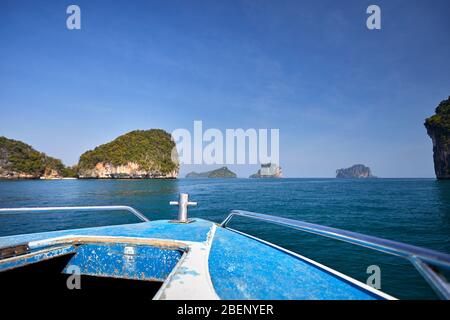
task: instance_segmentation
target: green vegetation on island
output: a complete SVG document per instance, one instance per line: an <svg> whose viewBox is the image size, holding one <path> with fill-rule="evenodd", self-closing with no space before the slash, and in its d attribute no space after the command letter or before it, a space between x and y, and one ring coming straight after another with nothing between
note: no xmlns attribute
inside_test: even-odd
<svg viewBox="0 0 450 320"><path fill-rule="evenodd" d="M237 176L234 172L230 171L227 167L223 167L218 169L201 173L193 172L191 172L186 175L186 178L236 178Z"/></svg>
<svg viewBox="0 0 450 320"><path fill-rule="evenodd" d="M176 150L174 141L172 139L170 134L163 130L159 129L152 129L150 130L136 130L123 135L108 143L99 146L82 154L78 164L78 172L80 177L91 178L119 178L123 177L130 178L157 177L175 177L178 172L178 164L172 160L172 152ZM126 166L126 168L117 168L121 166Z"/></svg>
<svg viewBox="0 0 450 320"><path fill-rule="evenodd" d="M427 130L428 135L431 137L433 144L433 154L435 171L437 179L450 179L450 97L446 100L442 100L435 110L435 115L432 116L426 119L424 124Z"/></svg>
<svg viewBox="0 0 450 320"><path fill-rule="evenodd" d="M428 130L433 130L437 133L444 135L445 139L450 139L450 96L448 99L441 102L440 103L435 110L435 115L430 117L425 120L425 125Z"/></svg>
<svg viewBox="0 0 450 320"><path fill-rule="evenodd" d="M36 150L29 145L22 142L4 137L0 137L0 178L31 178L67 176L72 174L59 159L56 159Z"/></svg>

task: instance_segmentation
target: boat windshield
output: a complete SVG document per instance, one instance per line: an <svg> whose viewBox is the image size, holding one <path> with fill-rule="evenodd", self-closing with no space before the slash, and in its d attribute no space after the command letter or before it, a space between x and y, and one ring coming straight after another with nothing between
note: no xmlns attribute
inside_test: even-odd
<svg viewBox="0 0 450 320"><path fill-rule="evenodd" d="M128 224L143 222L148 220L142 213L130 207L124 206L93 206L91 207L60 207L38 208L26 208L0 209L0 237L23 234L63 230L115 225Z"/></svg>

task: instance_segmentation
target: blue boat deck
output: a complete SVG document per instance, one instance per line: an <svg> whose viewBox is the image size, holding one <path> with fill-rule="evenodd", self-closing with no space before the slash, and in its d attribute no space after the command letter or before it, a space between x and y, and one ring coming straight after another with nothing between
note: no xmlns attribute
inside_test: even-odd
<svg viewBox="0 0 450 320"><path fill-rule="evenodd" d="M163 284L155 299L313 299L321 300L348 299L364 300L385 298L389 297L365 285L303 257L254 238L220 227L213 223L202 219L195 219L193 223L181 224L163 220L124 225L59 231L12 236L0 237L0 248L28 244L31 250L24 258L29 259L33 253L57 245L56 250L75 250L76 254L71 260L73 264L81 265L83 274L103 276L125 276L142 280L161 280ZM0 272L22 265L25 261L19 256L0 260ZM110 257L115 252L125 253L127 258L119 260ZM164 261L158 265L155 261L146 260L145 256ZM93 253L98 261L89 260L88 256ZM41 259L49 258L48 254L41 255Z"/></svg>
<svg viewBox="0 0 450 320"><path fill-rule="evenodd" d="M216 232L209 258L210 272L214 287L222 299L269 299L334 300L351 300L355 299L364 300L372 300L377 297L373 294L354 285L298 257L274 248L264 243L228 230L219 228Z"/></svg>

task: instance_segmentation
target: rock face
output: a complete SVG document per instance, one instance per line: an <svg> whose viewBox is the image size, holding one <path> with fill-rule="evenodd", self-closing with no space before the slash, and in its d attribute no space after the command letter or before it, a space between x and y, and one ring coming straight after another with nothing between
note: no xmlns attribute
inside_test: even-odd
<svg viewBox="0 0 450 320"><path fill-rule="evenodd" d="M29 145L22 142L4 137L0 137L0 179L17 179L60 178L66 175L66 169L60 160L50 157L45 154L34 149Z"/></svg>
<svg viewBox="0 0 450 320"><path fill-rule="evenodd" d="M79 179L88 178L111 179L143 179L156 178L154 179L163 178L177 178L178 172L176 169L171 172L163 172L152 170L146 170L142 169L140 165L134 162L129 162L123 165L113 165L109 163L99 162L91 169L86 169L80 170L79 175Z"/></svg>
<svg viewBox="0 0 450 320"><path fill-rule="evenodd" d="M78 178L110 178L114 179L127 178L139 179L148 178L176 178L178 174L178 164L171 159L174 154L175 145L169 133L159 129L153 129L149 130L136 130L123 135L108 143L99 146L92 150L86 152L80 156L80 160L78 164Z"/></svg>
<svg viewBox="0 0 450 320"><path fill-rule="evenodd" d="M436 114L431 117L426 119L424 124L427 130L428 135L431 137L433 145L433 154L435 173L437 179L450 179L450 96L448 99L441 102L435 110Z"/></svg>
<svg viewBox="0 0 450 320"><path fill-rule="evenodd" d="M336 170L336 178L343 178L341 179L350 178L374 178L376 177L372 175L370 168L365 166L361 164L356 164L349 168L340 169Z"/></svg>
<svg viewBox="0 0 450 320"><path fill-rule="evenodd" d="M251 178L281 178L282 176L282 172L281 167L273 163L268 163L266 164L261 164L261 169L258 170L258 172L248 177Z"/></svg>
<svg viewBox="0 0 450 320"><path fill-rule="evenodd" d="M191 172L186 175L186 178L236 178L237 176L234 172L230 171L227 167L223 167L218 169L201 173L193 172Z"/></svg>

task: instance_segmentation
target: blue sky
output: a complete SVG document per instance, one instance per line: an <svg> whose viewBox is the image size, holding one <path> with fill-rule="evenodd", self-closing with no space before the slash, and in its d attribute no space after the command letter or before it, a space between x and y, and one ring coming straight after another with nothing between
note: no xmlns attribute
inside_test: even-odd
<svg viewBox="0 0 450 320"><path fill-rule="evenodd" d="M0 135L21 140L69 164L76 163L81 153L126 132L137 129L162 128L170 132L177 128L192 129L194 120L202 120L205 128L280 128L280 157L285 177L332 177L336 169L358 163L368 164L379 177L434 177L431 142L423 126L424 118L432 114L437 104L450 95L450 35L450 1L321 1L44 1L2 0L0 7ZM382 12L382 30L371 31L366 28L366 8L371 4L380 5ZM81 30L66 29L66 7L74 3L81 7ZM242 177L256 171L256 166L230 166ZM193 168L183 166L182 174Z"/></svg>

